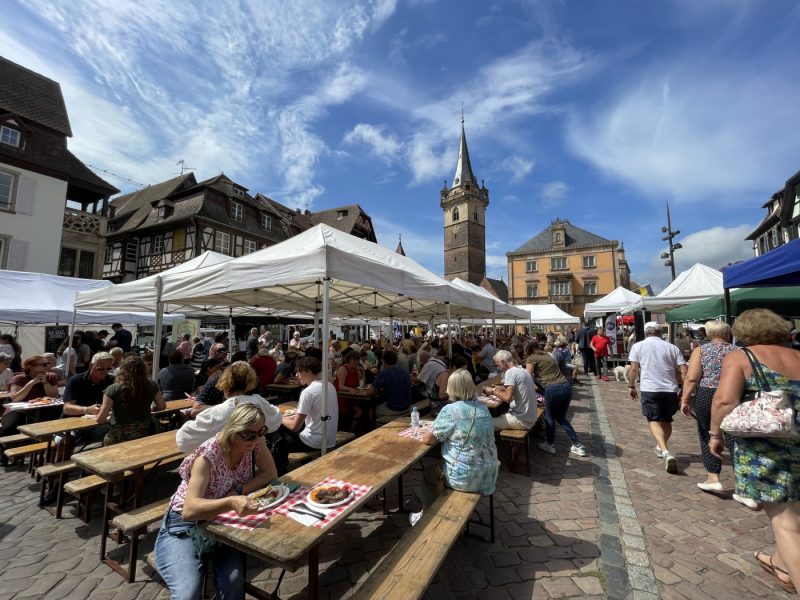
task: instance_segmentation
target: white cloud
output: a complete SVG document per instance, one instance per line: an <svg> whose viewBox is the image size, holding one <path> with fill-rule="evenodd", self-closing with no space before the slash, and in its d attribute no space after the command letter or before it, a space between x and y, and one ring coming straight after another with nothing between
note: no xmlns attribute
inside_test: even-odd
<svg viewBox="0 0 800 600"><path fill-rule="evenodd" d="M548 183L543 186L541 194L542 201L546 207L554 207L560 204L566 198L569 188L564 182L556 180Z"/></svg>
<svg viewBox="0 0 800 600"><path fill-rule="evenodd" d="M350 131L345 135L343 140L345 143L354 145L361 144L367 146L372 153L385 162L390 163L398 159L404 151L402 143L392 135L388 133L385 126L381 125L376 126L363 123L359 123Z"/></svg>
<svg viewBox="0 0 800 600"><path fill-rule="evenodd" d="M525 178L534 168L536 162L517 156L509 156L501 163L500 168L511 174L510 182L513 184L521 183Z"/></svg>
<svg viewBox="0 0 800 600"><path fill-rule="evenodd" d="M763 65L756 59L746 67L717 57L710 66L699 63L695 55L690 61L677 61L666 68L651 63L645 67L650 75L631 73L631 83L605 105L589 105L569 119L567 138L573 152L612 177L623 180L649 197L688 203L713 197L718 203L733 203L747 195L765 196L796 167L796 141L793 136L775 135L789 123L800 121L800 104L785 99L800 97L800 83L784 74L781 61Z"/></svg>
<svg viewBox="0 0 800 600"><path fill-rule="evenodd" d="M323 189L315 181L315 166L326 147L313 127L329 106L346 102L365 85L366 74L347 63L349 55L365 36L381 27L396 11L396 0L365 0L357 2L321 3L310 0L287 3L274 0L210 0L187 10L179 3L136 2L111 4L98 0L59 3L31 0L24 9L38 18L17 23L14 30L0 26L0 46L5 56L61 82L75 135L70 145L84 160L148 183L176 174L175 161L181 157L198 170L198 177L208 177L222 170L234 177L245 176L259 166L263 178L276 180L285 174L282 189L291 205L307 205ZM31 38L38 41L34 50L28 49Z"/></svg>
<svg viewBox="0 0 800 600"><path fill-rule="evenodd" d="M675 251L676 274L699 263L719 270L728 264L754 257L752 243L744 239L754 228L749 225L741 225L733 227L715 227L695 232L685 236L677 236L676 241L681 243L682 248ZM641 284L652 283L655 290L660 290L670 283L670 268L663 265L664 259L659 258L661 253L669 249L665 247L650 259L645 270L641 273L633 273L632 278Z"/></svg>

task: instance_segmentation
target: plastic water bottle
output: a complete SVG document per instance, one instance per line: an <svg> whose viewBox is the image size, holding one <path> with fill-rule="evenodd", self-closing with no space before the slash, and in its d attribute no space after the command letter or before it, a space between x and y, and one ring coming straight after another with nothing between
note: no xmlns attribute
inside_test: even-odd
<svg viewBox="0 0 800 600"><path fill-rule="evenodd" d="M412 427L420 427L420 417L418 409L415 405L414 407L413 405L411 413L411 423Z"/></svg>

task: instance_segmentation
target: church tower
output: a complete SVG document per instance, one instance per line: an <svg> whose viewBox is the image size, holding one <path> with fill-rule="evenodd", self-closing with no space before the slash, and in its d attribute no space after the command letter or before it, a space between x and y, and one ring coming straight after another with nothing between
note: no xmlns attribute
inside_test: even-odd
<svg viewBox="0 0 800 600"><path fill-rule="evenodd" d="M489 192L483 183L479 186L470 163L464 127L464 120L462 115L460 148L452 187L448 189L446 180L440 195L440 204L444 214L444 275L447 280L452 280L457 277L479 286L485 277L486 267L485 244L485 214L489 201Z"/></svg>

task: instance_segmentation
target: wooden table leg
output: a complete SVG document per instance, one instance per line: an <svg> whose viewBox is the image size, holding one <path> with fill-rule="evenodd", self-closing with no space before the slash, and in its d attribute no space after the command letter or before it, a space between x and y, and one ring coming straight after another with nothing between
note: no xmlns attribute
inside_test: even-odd
<svg viewBox="0 0 800 600"><path fill-rule="evenodd" d="M309 600L319 600L319 545L315 545L309 550L308 557L308 596Z"/></svg>
<svg viewBox="0 0 800 600"><path fill-rule="evenodd" d="M103 529L101 537L100 556L100 560L101 562L105 561L106 547L106 543L110 528L111 512L111 499L113 487L113 482L107 480L105 488L105 498L103 516Z"/></svg>

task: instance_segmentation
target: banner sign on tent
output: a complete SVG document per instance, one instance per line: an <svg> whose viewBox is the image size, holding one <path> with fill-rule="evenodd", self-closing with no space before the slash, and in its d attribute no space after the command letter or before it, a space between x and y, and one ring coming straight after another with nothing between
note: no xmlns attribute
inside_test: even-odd
<svg viewBox="0 0 800 600"><path fill-rule="evenodd" d="M609 350L611 355L617 354L617 337L616 314L609 314L605 321L605 329L606 333L610 339Z"/></svg>

